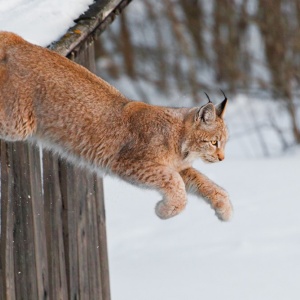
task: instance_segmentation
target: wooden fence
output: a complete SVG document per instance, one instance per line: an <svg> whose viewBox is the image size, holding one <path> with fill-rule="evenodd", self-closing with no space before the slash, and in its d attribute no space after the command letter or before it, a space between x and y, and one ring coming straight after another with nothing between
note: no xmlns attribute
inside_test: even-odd
<svg viewBox="0 0 300 300"><path fill-rule="evenodd" d="M0 254L0 300L26 299L30 300L41 299L85 299L106 300L110 299L105 217L102 180L88 171L76 168L48 152L26 143L6 143L1 140L1 219ZM79 49L71 54L71 58L95 72L94 44L92 38L88 38L82 43Z"/></svg>

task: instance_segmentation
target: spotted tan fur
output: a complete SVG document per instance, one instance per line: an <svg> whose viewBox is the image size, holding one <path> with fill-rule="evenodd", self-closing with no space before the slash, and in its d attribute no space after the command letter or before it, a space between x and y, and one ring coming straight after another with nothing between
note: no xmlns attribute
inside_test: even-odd
<svg viewBox="0 0 300 300"><path fill-rule="evenodd" d="M75 63L49 50L29 43L13 33L0 32L0 137L8 141L27 140L37 142L78 164L83 164L94 170L111 173L131 183L160 191L164 198L156 205L156 213L160 218L165 219L175 216L183 210L187 201L186 191L190 191L206 199L211 205L221 220L229 220L232 214L232 209L228 194L224 190L198 171L192 168L192 162L199 157L206 162L216 162L224 159L224 149L228 136L227 130L223 118L227 101L215 106L210 102L201 107L187 108L173 108L154 106L141 102L131 101L106 82Z"/></svg>

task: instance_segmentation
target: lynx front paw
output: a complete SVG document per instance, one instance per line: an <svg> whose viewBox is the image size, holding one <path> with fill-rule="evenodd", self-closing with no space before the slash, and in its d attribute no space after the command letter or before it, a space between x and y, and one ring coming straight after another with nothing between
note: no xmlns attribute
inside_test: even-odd
<svg viewBox="0 0 300 300"><path fill-rule="evenodd" d="M162 219L167 219L175 216L181 212L184 208L185 207L185 203L180 204L176 206L175 205L167 204L163 200L159 202L158 202L155 208L155 211L158 217Z"/></svg>
<svg viewBox="0 0 300 300"><path fill-rule="evenodd" d="M233 210L231 202L230 202L228 194L223 190L221 191L223 192L217 194L216 200L213 206L213 207L215 210L217 217L222 221L229 221L231 218L233 214Z"/></svg>

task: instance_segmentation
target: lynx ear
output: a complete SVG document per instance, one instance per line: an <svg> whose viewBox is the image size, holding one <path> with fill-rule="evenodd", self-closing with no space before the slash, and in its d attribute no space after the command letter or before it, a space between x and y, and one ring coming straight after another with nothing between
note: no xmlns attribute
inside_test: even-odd
<svg viewBox="0 0 300 300"><path fill-rule="evenodd" d="M221 118L223 118L225 114L227 103L227 98L225 98L221 103L216 106L216 114Z"/></svg>
<svg viewBox="0 0 300 300"><path fill-rule="evenodd" d="M195 121L201 121L207 124L209 124L215 121L216 115L216 110L214 105L210 102L200 108L196 113L195 117Z"/></svg>

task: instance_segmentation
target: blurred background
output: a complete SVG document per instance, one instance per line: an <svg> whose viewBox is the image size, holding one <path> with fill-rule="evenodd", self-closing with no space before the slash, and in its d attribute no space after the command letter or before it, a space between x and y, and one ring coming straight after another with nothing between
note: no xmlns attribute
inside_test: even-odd
<svg viewBox="0 0 300 300"><path fill-rule="evenodd" d="M257 157L279 155L300 143L299 105L300 61L300 0L228 0L216 1L194 0L164 0L160 1L134 0L114 23L101 35L97 49L99 75L117 87L129 97L160 105L179 106L202 105L206 100L203 92L208 92L215 103L223 100L219 88L223 89L230 101L236 102L237 111L231 111L228 120L232 140L239 136L239 151L235 150L235 156ZM249 140L243 137L247 133Z"/></svg>

